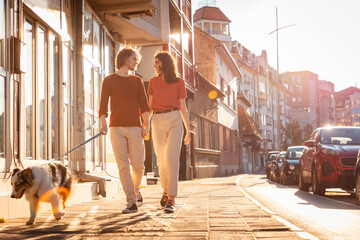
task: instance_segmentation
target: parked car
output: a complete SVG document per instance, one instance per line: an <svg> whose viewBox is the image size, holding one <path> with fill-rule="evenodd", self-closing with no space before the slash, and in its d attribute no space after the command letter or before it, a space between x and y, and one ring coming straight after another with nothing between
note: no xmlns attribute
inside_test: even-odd
<svg viewBox="0 0 360 240"><path fill-rule="evenodd" d="M287 151L280 151L276 157L276 159L272 161L269 168L270 174L270 180L277 182L279 182L279 178L280 174L279 170L285 156L286 152Z"/></svg>
<svg viewBox="0 0 360 240"><path fill-rule="evenodd" d="M298 182L299 172L299 159L305 147L306 146L292 146L287 149L285 156L279 169L279 179L280 183L286 185L292 183L296 183Z"/></svg>
<svg viewBox="0 0 360 240"><path fill-rule="evenodd" d="M328 127L324 128L317 128L312 134L310 139L303 144L306 146L300 160L299 190L308 191L310 186L312 186L313 193L319 195L325 195L326 188L341 188L345 190L353 190L355 186L355 179L354 175L357 156L360 146L360 127Z"/></svg>
<svg viewBox="0 0 360 240"><path fill-rule="evenodd" d="M266 174L266 178L269 179L270 176L269 171L269 167L271 163L276 157L279 152L280 151L270 151L267 156L265 166L266 164L265 170Z"/></svg>

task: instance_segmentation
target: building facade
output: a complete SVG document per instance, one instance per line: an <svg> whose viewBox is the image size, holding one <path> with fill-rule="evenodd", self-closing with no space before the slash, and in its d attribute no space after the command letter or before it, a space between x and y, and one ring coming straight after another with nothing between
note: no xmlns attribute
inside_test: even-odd
<svg viewBox="0 0 360 240"><path fill-rule="evenodd" d="M286 82L288 85L289 90L291 94L291 114L292 118L291 121L298 121L300 125L300 129L304 129L305 125L310 124L313 130L319 127L320 121L319 114L320 116L319 93L319 86L318 75L309 71L302 71L300 72L286 72L285 75Z"/></svg>
<svg viewBox="0 0 360 240"><path fill-rule="evenodd" d="M140 75L147 86L150 77L154 76L153 57L157 51L169 51L176 61L179 76L185 79L189 106L195 92L193 33L191 0L142 0L138 1L116 0L58 0L54 1L38 0L21 0L17 1L1 0L0 5L0 173L3 177L8 175L14 166L30 166L53 160L59 160L71 169L72 173L82 180L97 182L99 194L106 196L106 179L118 176L115 160L108 135L99 137L73 152L60 158L64 154L99 132L100 124L98 113L102 80L105 76L115 71L115 56L120 49L126 46L130 46L140 50L144 57L135 74ZM191 167L189 147L183 146L181 155L180 174L182 179L190 178ZM146 171L154 171L156 160L151 149L151 141L147 141ZM0 184L1 191L9 194L10 186L8 181Z"/></svg>

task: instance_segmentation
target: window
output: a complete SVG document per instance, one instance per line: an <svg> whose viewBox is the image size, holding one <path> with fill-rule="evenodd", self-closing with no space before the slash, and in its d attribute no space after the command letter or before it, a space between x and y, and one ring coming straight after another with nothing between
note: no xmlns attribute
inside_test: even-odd
<svg viewBox="0 0 360 240"><path fill-rule="evenodd" d="M107 75L114 72L115 71L114 58L115 60L114 47L115 49L114 43L109 36L110 35L106 35L105 44L105 49L104 51L105 55L104 59L105 71L105 75Z"/></svg>
<svg viewBox="0 0 360 240"><path fill-rule="evenodd" d="M23 85L25 107L24 105L25 127L24 137L21 139L25 147L25 159L40 159L44 160L48 159L55 158L55 153L63 152L63 149L57 149L55 144L59 138L59 112L60 106L58 96L60 90L59 85L59 54L58 37L40 22L25 14L24 25L24 41L26 44L27 69L24 75L24 87Z"/></svg>
<svg viewBox="0 0 360 240"><path fill-rule="evenodd" d="M114 43L109 36L104 37L104 31L96 20L91 11L86 5L84 11L84 31L83 46L84 58L83 62L84 66L84 89L85 111L85 138L87 139L99 132L100 124L98 113L100 95L101 79L106 75L114 72ZM86 145L85 150L86 160L93 162L93 167L100 166L101 158L100 143L100 139L97 139ZM105 57L102 60L101 52L104 52ZM101 43L101 39L105 39L105 43ZM104 47L103 51L100 50L103 45Z"/></svg>
<svg viewBox="0 0 360 240"><path fill-rule="evenodd" d="M5 156L5 124L4 126L5 120L4 122L5 118L5 77L4 77L0 75L0 158L4 158Z"/></svg>
<svg viewBox="0 0 360 240"><path fill-rule="evenodd" d="M265 87L265 83L260 81L259 84L259 89L260 95L265 95L266 91Z"/></svg>
<svg viewBox="0 0 360 240"><path fill-rule="evenodd" d="M4 2L6 1L0 1L0 67L4 67L5 63L5 36L5 9Z"/></svg>
<svg viewBox="0 0 360 240"><path fill-rule="evenodd" d="M26 44L27 54L26 53L27 58L27 62L26 67L27 65L26 73L24 76L25 110L25 157L29 159L33 158L33 148L32 146L34 141L33 140L34 136L33 131L34 127L33 126L34 119L33 98L33 53L32 48L33 50L33 45L34 31L32 22L30 20L26 19L24 23L24 40Z"/></svg>
<svg viewBox="0 0 360 240"><path fill-rule="evenodd" d="M5 27L5 4L4 6L5 1L0 1L0 158L4 158L5 156L5 71L1 68L5 67L5 36L6 38L5 32L6 28Z"/></svg>
<svg viewBox="0 0 360 240"><path fill-rule="evenodd" d="M202 148L207 149L218 150L219 148L219 134L218 125L208 120L201 117L199 119L199 147Z"/></svg>

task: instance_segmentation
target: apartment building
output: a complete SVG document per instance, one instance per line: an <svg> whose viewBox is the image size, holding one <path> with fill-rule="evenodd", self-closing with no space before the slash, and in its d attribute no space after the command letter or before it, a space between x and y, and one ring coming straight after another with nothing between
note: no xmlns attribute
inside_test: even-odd
<svg viewBox="0 0 360 240"><path fill-rule="evenodd" d="M300 125L300 129L304 129L305 125L310 124L313 130L320 126L320 119L319 86L318 75L309 71L301 71L299 72L286 72L285 75L286 82L288 85L289 90L291 94L291 114L292 118L291 121L298 121Z"/></svg>
<svg viewBox="0 0 360 240"><path fill-rule="evenodd" d="M335 106L336 126L360 126L360 89L356 87L350 87L340 91L335 92Z"/></svg>
<svg viewBox="0 0 360 240"><path fill-rule="evenodd" d="M323 80L319 80L319 94L320 113L319 117L320 119L320 127L329 126L334 126L335 124L335 105L334 88L334 84L331 82Z"/></svg>

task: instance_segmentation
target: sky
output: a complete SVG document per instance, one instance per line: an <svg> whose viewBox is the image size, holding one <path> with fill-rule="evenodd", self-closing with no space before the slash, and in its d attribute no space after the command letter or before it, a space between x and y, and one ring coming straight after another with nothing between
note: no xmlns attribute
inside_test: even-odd
<svg viewBox="0 0 360 240"><path fill-rule="evenodd" d="M267 51L269 64L276 70L276 33L268 34L276 29L276 6L278 10L278 28L292 24L296 25L279 30L278 42L279 48L279 72L294 71L310 71L318 75L319 80L325 80L334 83L336 92L352 86L360 87L360 0L215 0L216 4L231 21L230 26L230 32L232 40L236 40L256 55L261 55L262 49ZM205 0L192 0L193 11L199 8L198 3ZM213 0L207 2L215 2Z"/></svg>

